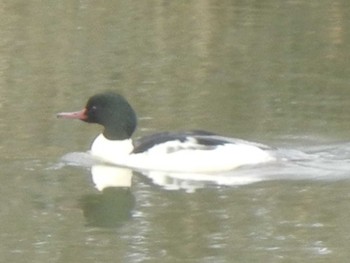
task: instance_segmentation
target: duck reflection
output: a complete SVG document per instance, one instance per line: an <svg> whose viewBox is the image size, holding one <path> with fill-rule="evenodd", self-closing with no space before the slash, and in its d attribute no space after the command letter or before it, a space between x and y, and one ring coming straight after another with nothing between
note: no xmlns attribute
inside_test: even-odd
<svg viewBox="0 0 350 263"><path fill-rule="evenodd" d="M80 204L88 226L111 228L117 227L129 220L132 216L132 211L135 205L135 199L130 189L132 180L132 170L104 165L92 165L91 170L92 178L96 188L100 192L96 194L85 195L80 200Z"/></svg>
<svg viewBox="0 0 350 263"><path fill-rule="evenodd" d="M162 187L167 190L183 190L187 192L194 192L199 189L211 187L224 186L232 186L245 185L255 183L264 180L264 176L259 172L259 170L255 170L251 168L245 169L243 168L238 171L232 171L221 173L208 174L188 173L173 173L169 172L149 171L138 171L139 174L146 177L154 184ZM259 166L260 169L263 167Z"/></svg>

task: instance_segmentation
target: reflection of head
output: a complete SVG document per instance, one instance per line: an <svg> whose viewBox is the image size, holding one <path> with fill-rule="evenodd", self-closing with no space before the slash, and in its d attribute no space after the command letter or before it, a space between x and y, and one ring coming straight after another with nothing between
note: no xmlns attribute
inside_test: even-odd
<svg viewBox="0 0 350 263"><path fill-rule="evenodd" d="M88 227L89 226L111 228L117 227L131 218L132 214L132 210L135 205L135 199L131 192L129 188L119 188L109 187L104 189L101 193L88 195L84 196L80 199L80 205L83 211L84 216L86 219Z"/></svg>

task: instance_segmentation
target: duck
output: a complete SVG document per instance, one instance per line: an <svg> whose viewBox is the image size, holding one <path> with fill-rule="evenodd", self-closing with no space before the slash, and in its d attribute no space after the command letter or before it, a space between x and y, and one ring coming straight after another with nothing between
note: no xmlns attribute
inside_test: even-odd
<svg viewBox="0 0 350 263"><path fill-rule="evenodd" d="M77 119L87 123L103 125L103 131L96 137L91 146L90 155L106 163L141 171L153 171L183 173L216 173L230 171L243 166L248 166L266 163L276 160L271 147L261 144L219 135L215 133L202 130L193 130L181 132L159 132L136 139L132 138L137 126L137 117L133 108L121 94L113 91L109 91L96 94L89 98L84 108L79 111L58 113L56 117L67 119Z"/></svg>

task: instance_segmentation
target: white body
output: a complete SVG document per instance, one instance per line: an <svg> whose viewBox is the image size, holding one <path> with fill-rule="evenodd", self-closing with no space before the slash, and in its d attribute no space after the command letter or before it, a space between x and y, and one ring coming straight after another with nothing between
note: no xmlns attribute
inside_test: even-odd
<svg viewBox="0 0 350 263"><path fill-rule="evenodd" d="M190 138L186 142L181 142L177 140L165 142L155 146L144 152L140 153L132 153L133 147L132 140L113 141L106 139L101 133L93 143L91 150L92 155L106 162L120 166L141 170L147 170L173 172L210 173L220 172L232 170L238 167L246 165L252 165L269 162L276 159L270 153L252 144L244 143L244 141L238 141L238 143L230 143L216 146L211 149L202 149L195 141ZM169 153L169 149L177 147L181 144L181 149Z"/></svg>

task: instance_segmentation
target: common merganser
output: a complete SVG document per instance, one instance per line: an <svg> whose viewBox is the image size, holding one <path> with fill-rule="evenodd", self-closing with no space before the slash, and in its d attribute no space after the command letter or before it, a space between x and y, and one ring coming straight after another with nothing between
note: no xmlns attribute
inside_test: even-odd
<svg viewBox="0 0 350 263"><path fill-rule="evenodd" d="M58 113L57 117L64 118L79 119L88 123L96 123L102 125L104 128L103 132L95 139L91 147L91 154L106 162L125 167L141 170L147 170L171 172L198 173L214 173L232 170L238 167L246 165L252 165L269 162L275 160L272 149L267 146L242 140L225 137L212 133L204 131L172 132L166 132L158 133L144 137L134 141L131 138L136 128L137 120L134 110L124 97L119 94L112 92L107 92L93 95L88 101L84 109L76 112L66 112Z"/></svg>

